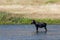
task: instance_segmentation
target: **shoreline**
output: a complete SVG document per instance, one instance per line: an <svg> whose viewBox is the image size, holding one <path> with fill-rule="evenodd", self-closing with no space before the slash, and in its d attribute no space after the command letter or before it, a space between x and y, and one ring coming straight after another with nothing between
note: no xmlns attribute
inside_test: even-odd
<svg viewBox="0 0 60 40"><path fill-rule="evenodd" d="M23 25L21 24L26 25L26 24L30 25L33 19L23 18L18 18L20 19L16 18L19 20L17 20L13 18L15 20L11 20L13 19L7 21L5 20L1 21L0 19L0 25L3 25L1 24L6 25L6 24L9 25ZM60 23L60 19L35 19L37 23L38 22L45 22L49 25L53 25L51 24L55 25L59 25Z"/></svg>
<svg viewBox="0 0 60 40"><path fill-rule="evenodd" d="M60 19L58 18L59 19L51 18L28 18L27 19L26 14L19 14L21 15L17 14L9 14L8 12L8 14L5 12L0 12L0 24L30 24L31 23L33 19L37 21L35 22L46 22L48 24L60 24ZM30 17L31 17L31 16L30 15Z"/></svg>

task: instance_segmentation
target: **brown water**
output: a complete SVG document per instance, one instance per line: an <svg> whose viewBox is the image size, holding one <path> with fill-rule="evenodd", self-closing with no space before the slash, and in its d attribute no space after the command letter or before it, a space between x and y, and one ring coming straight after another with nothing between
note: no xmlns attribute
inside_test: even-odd
<svg viewBox="0 0 60 40"><path fill-rule="evenodd" d="M48 31L46 33L44 29L45 28L39 28L39 32L37 34L34 26L35 25L0 25L0 40L60 40L60 25L47 25L47 27Z"/></svg>

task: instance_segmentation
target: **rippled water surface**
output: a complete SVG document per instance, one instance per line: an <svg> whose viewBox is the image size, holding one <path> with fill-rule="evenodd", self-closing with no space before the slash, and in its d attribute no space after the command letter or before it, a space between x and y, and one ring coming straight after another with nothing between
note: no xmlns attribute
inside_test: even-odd
<svg viewBox="0 0 60 40"><path fill-rule="evenodd" d="M47 25L47 27L48 31L46 33L44 29L45 28L39 28L39 32L37 33L36 34L35 26L33 25L0 25L0 40L60 40L60 25Z"/></svg>

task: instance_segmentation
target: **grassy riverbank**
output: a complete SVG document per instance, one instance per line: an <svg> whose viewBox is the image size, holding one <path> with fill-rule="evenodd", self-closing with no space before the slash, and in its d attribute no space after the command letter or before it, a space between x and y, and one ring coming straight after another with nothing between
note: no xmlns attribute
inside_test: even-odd
<svg viewBox="0 0 60 40"><path fill-rule="evenodd" d="M5 12L0 12L0 24L30 24L33 19L33 18L25 18L23 14L18 15L20 14L9 14ZM48 24L60 24L60 19L52 19L48 18L40 19L34 18L35 21L36 20L38 22L46 22Z"/></svg>
<svg viewBox="0 0 60 40"><path fill-rule="evenodd" d="M2 17L3 20L0 20L0 24L30 24L33 19L25 18L17 18L5 19L5 21ZM60 19L34 19L38 22L46 22L48 24L60 24Z"/></svg>

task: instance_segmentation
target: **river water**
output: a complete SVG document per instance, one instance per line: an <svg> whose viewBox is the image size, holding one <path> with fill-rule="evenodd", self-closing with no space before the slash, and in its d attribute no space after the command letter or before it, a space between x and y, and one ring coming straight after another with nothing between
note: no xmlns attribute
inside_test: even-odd
<svg viewBox="0 0 60 40"><path fill-rule="evenodd" d="M44 29L45 28L39 28L39 32L37 33L36 34L35 26L33 25L0 25L0 40L60 40L60 25L47 25L47 27L48 31L46 33Z"/></svg>

